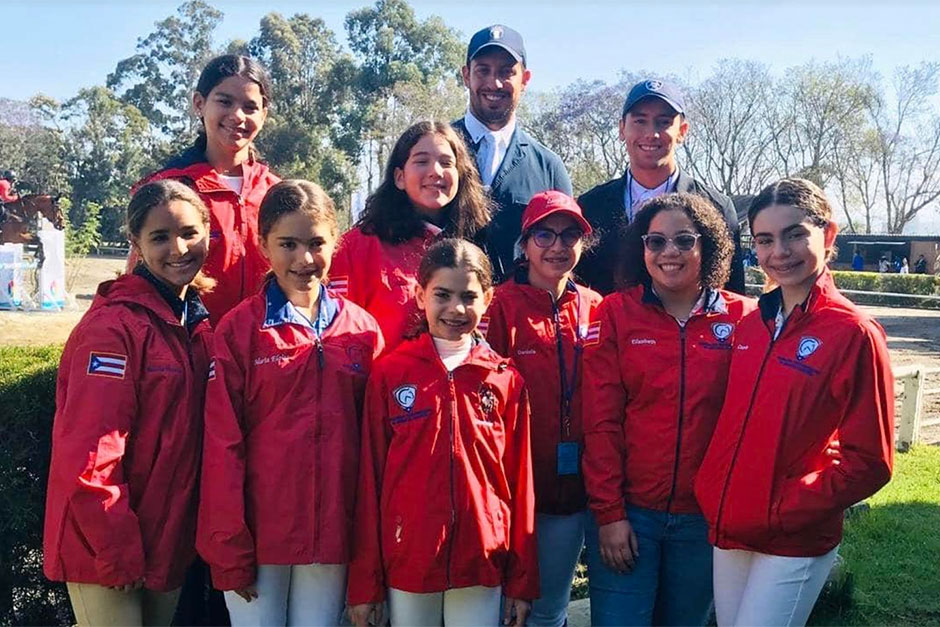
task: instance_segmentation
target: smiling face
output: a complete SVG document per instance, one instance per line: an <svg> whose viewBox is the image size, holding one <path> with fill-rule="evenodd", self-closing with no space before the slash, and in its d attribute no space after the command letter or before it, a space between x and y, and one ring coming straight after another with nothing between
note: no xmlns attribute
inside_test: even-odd
<svg viewBox="0 0 940 627"><path fill-rule="evenodd" d="M246 151L263 126L267 113L262 93L258 83L239 76L230 76L221 81L206 95L196 92L193 97L194 108L203 121L208 145L207 150L216 150L229 154L239 154Z"/></svg>
<svg viewBox="0 0 940 627"><path fill-rule="evenodd" d="M417 306L425 313L431 335L441 339L458 340L471 333L477 326L492 298L492 289L484 290L476 273L469 270L462 266L455 268L438 268L431 276L426 286L419 286L416 293Z"/></svg>
<svg viewBox="0 0 940 627"><path fill-rule="evenodd" d="M469 107L474 116L492 130L499 130L511 121L523 93L531 77L531 73L505 50L495 46L490 46L472 58L469 65L462 68L463 81L469 92Z"/></svg>
<svg viewBox="0 0 940 627"><path fill-rule="evenodd" d="M262 252L270 262L272 270L280 287L295 306L305 307L318 297L320 284L328 271L336 241L332 225L324 220L316 222L308 215L300 211L293 211L279 217L261 244Z"/></svg>
<svg viewBox="0 0 940 627"><path fill-rule="evenodd" d="M188 202L181 200L172 200L156 206L148 212L138 235L131 235L131 242L141 260L152 274L180 295L193 280L205 261L208 250L208 229L199 211Z"/></svg>
<svg viewBox="0 0 940 627"><path fill-rule="evenodd" d="M414 208L432 219L457 196L459 179L455 154L449 142L443 137L437 134L423 135L411 149L403 167L394 169L395 186L406 193Z"/></svg>
<svg viewBox="0 0 940 627"><path fill-rule="evenodd" d="M582 233L581 228L574 218L563 214L550 215L533 226L526 241L524 251L529 264L529 281L532 285L546 289L553 289L558 283L567 279L579 260L583 249L583 241L580 237L572 246L566 246L560 234L573 230ZM546 248L540 247L534 233L539 230L554 231L555 239L553 244Z"/></svg>
<svg viewBox="0 0 940 627"><path fill-rule="evenodd" d="M697 239L691 250L682 252L676 245L675 238L682 234L697 235L698 231L689 216L682 210L667 210L658 212L651 221L646 235L658 235L671 240L658 252L650 251L648 247L644 246L644 261L655 291L661 295L668 293L681 296L697 293L701 288L702 246L701 238Z"/></svg>
<svg viewBox="0 0 940 627"><path fill-rule="evenodd" d="M828 254L834 244L837 228L831 220L825 227L815 224L803 210L789 205L771 205L759 211L754 217L752 224L753 239L759 264L769 277L783 288L785 301L796 301L787 298L789 292L797 299L804 298L825 266Z"/></svg>
<svg viewBox="0 0 940 627"><path fill-rule="evenodd" d="M628 153L631 170L662 171L668 174L675 170L676 166L675 150L684 140L689 128L688 121L660 98L645 98L632 107L620 122L620 138L625 144Z"/></svg>

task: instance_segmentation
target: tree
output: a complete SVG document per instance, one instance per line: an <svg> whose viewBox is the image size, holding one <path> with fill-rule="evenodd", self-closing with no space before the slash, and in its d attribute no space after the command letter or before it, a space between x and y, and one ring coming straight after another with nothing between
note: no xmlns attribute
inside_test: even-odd
<svg viewBox="0 0 940 627"><path fill-rule="evenodd" d="M58 103L47 97L38 95L29 102L23 102L0 99L0 108L3 112L0 122L0 169L14 169L18 174L19 180L17 186L20 192L35 193L69 194L70 190L63 134L51 121L58 109Z"/></svg>
<svg viewBox="0 0 940 627"><path fill-rule="evenodd" d="M355 95L359 106L347 113L346 126L358 130L358 139L365 144L363 148L369 189L373 189L377 173L384 168L386 156L400 131L394 120L395 108L409 108L414 104L396 99L396 89L401 96L401 85L410 84L430 93L450 94L447 83L458 84L459 69L463 64L463 46L456 33L438 17L432 16L422 22L417 19L411 7L403 0L378 0L374 6L351 12L346 18L345 25L350 48L358 64L355 80Z"/></svg>
<svg viewBox="0 0 940 627"><path fill-rule="evenodd" d="M769 149L778 130L767 124L771 116L768 108L775 105L774 92L775 84L767 66L756 62L737 59L725 59L718 62L711 76L690 91L689 104L690 134L683 147L684 163L695 176L726 195L755 194L775 176L776 169Z"/></svg>
<svg viewBox="0 0 940 627"><path fill-rule="evenodd" d="M150 135L148 121L136 108L120 101L107 89L99 86L82 90L63 105L59 116L67 128L66 143L72 190L72 221L78 229L84 222L83 208L94 202L101 207L102 235L108 240L120 239L123 214L130 188L146 172L154 167L147 139Z"/></svg>
<svg viewBox="0 0 940 627"><path fill-rule="evenodd" d="M203 67L215 54L212 45L212 35L224 15L203 0L189 0L179 7L176 16L171 16L157 23L154 31L137 42L137 54L118 62L115 71L107 77L107 86L119 94L121 101L137 108L155 129L170 137L182 134L195 134L198 122L191 110L190 97Z"/></svg>
<svg viewBox="0 0 940 627"><path fill-rule="evenodd" d="M872 109L872 116L877 134L876 150L882 178L882 192L886 217L886 226L889 233L901 233L917 214L940 198L940 116L930 107L931 99L937 94L940 77L940 63L922 63L919 67L903 66L896 70L893 82L893 100L889 102L886 98L877 99Z"/></svg>
<svg viewBox="0 0 940 627"><path fill-rule="evenodd" d="M352 100L351 90L344 81L352 61L349 55L340 51L334 34L321 19L302 14L286 19L275 12L262 18L259 34L247 47L249 53L259 59L268 69L272 80L272 108L264 132L259 136L258 145L268 162L282 175L313 179L325 188L343 209L348 206L347 200L355 186L355 154L346 153L340 146L343 134L342 119Z"/></svg>

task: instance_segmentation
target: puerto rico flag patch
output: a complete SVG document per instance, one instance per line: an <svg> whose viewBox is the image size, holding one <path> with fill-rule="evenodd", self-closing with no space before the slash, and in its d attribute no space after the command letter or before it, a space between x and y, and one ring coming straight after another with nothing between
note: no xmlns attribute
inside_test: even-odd
<svg viewBox="0 0 940 627"><path fill-rule="evenodd" d="M584 336L584 346L590 346L599 344L600 340L601 321L595 321L590 323Z"/></svg>
<svg viewBox="0 0 940 627"><path fill-rule="evenodd" d="M126 370L127 360L127 356L120 354L91 351L88 362L87 374L96 376L100 376L119 379L124 379Z"/></svg>
<svg viewBox="0 0 940 627"><path fill-rule="evenodd" d="M485 337L487 335L490 319L489 321L489 316L485 315L480 318L477 326L477 330Z"/></svg>
<svg viewBox="0 0 940 627"><path fill-rule="evenodd" d="M348 291L348 276L337 276L335 277L330 277L329 283L328 287L337 294L346 298Z"/></svg>
<svg viewBox="0 0 940 627"><path fill-rule="evenodd" d="M208 371L208 381L213 381L216 377L216 361L213 357L209 364Z"/></svg>

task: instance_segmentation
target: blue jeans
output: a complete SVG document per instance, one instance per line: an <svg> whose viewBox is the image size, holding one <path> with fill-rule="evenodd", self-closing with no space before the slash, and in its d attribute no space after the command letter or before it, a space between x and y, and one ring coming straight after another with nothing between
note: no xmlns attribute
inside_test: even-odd
<svg viewBox="0 0 940 627"><path fill-rule="evenodd" d="M527 624L540 627L561 627L567 621L567 611L575 569L583 546L586 511L569 515L554 515L538 513L536 517L536 523L540 585L541 596L533 602Z"/></svg>
<svg viewBox="0 0 940 627"><path fill-rule="evenodd" d="M633 571L622 574L609 568L601 561L596 521L591 513L587 517L585 537L591 606L591 622L594 627L614 625L705 625L713 597L712 546L708 543L707 525L700 514L673 514L626 505L626 513L637 537L639 553Z"/></svg>

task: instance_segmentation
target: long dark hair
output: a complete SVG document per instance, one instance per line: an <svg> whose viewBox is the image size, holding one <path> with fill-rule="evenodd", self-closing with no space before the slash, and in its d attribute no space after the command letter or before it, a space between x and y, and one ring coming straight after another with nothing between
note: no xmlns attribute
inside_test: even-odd
<svg viewBox="0 0 940 627"><path fill-rule="evenodd" d="M734 247L730 230L723 216L711 202L699 195L683 193L674 193L660 196L645 202L622 236L622 262L619 275L620 284L627 287L640 284L649 284L651 279L645 264L643 235L647 234L653 218L660 212L672 210L682 211L690 219L701 236L702 252L700 279L702 286L717 289L721 288L728 280Z"/></svg>
<svg viewBox="0 0 940 627"><path fill-rule="evenodd" d="M272 91L270 80L265 68L256 60L246 56L231 54L227 54L212 59L201 72L195 89L203 98L208 99L210 92L220 83L230 77L237 76L256 83L259 87L262 97L262 107L268 108ZM204 126L199 132L194 147L201 152L205 152L207 145L207 136ZM252 158L256 158L256 151L253 145L250 149Z"/></svg>
<svg viewBox="0 0 940 627"><path fill-rule="evenodd" d="M461 137L445 122L427 120L416 123L404 132L397 141L388 160L383 181L367 200L364 211L356 225L365 233L375 235L384 242L395 244L401 243L421 234L424 228L421 217L414 209L406 193L395 185L395 170L404 167L412 148L426 135L438 135L449 143L454 153L458 175L458 190L454 199L443 208L446 218L444 233L449 236L471 239L490 222L491 206L480 181L474 161Z"/></svg>

